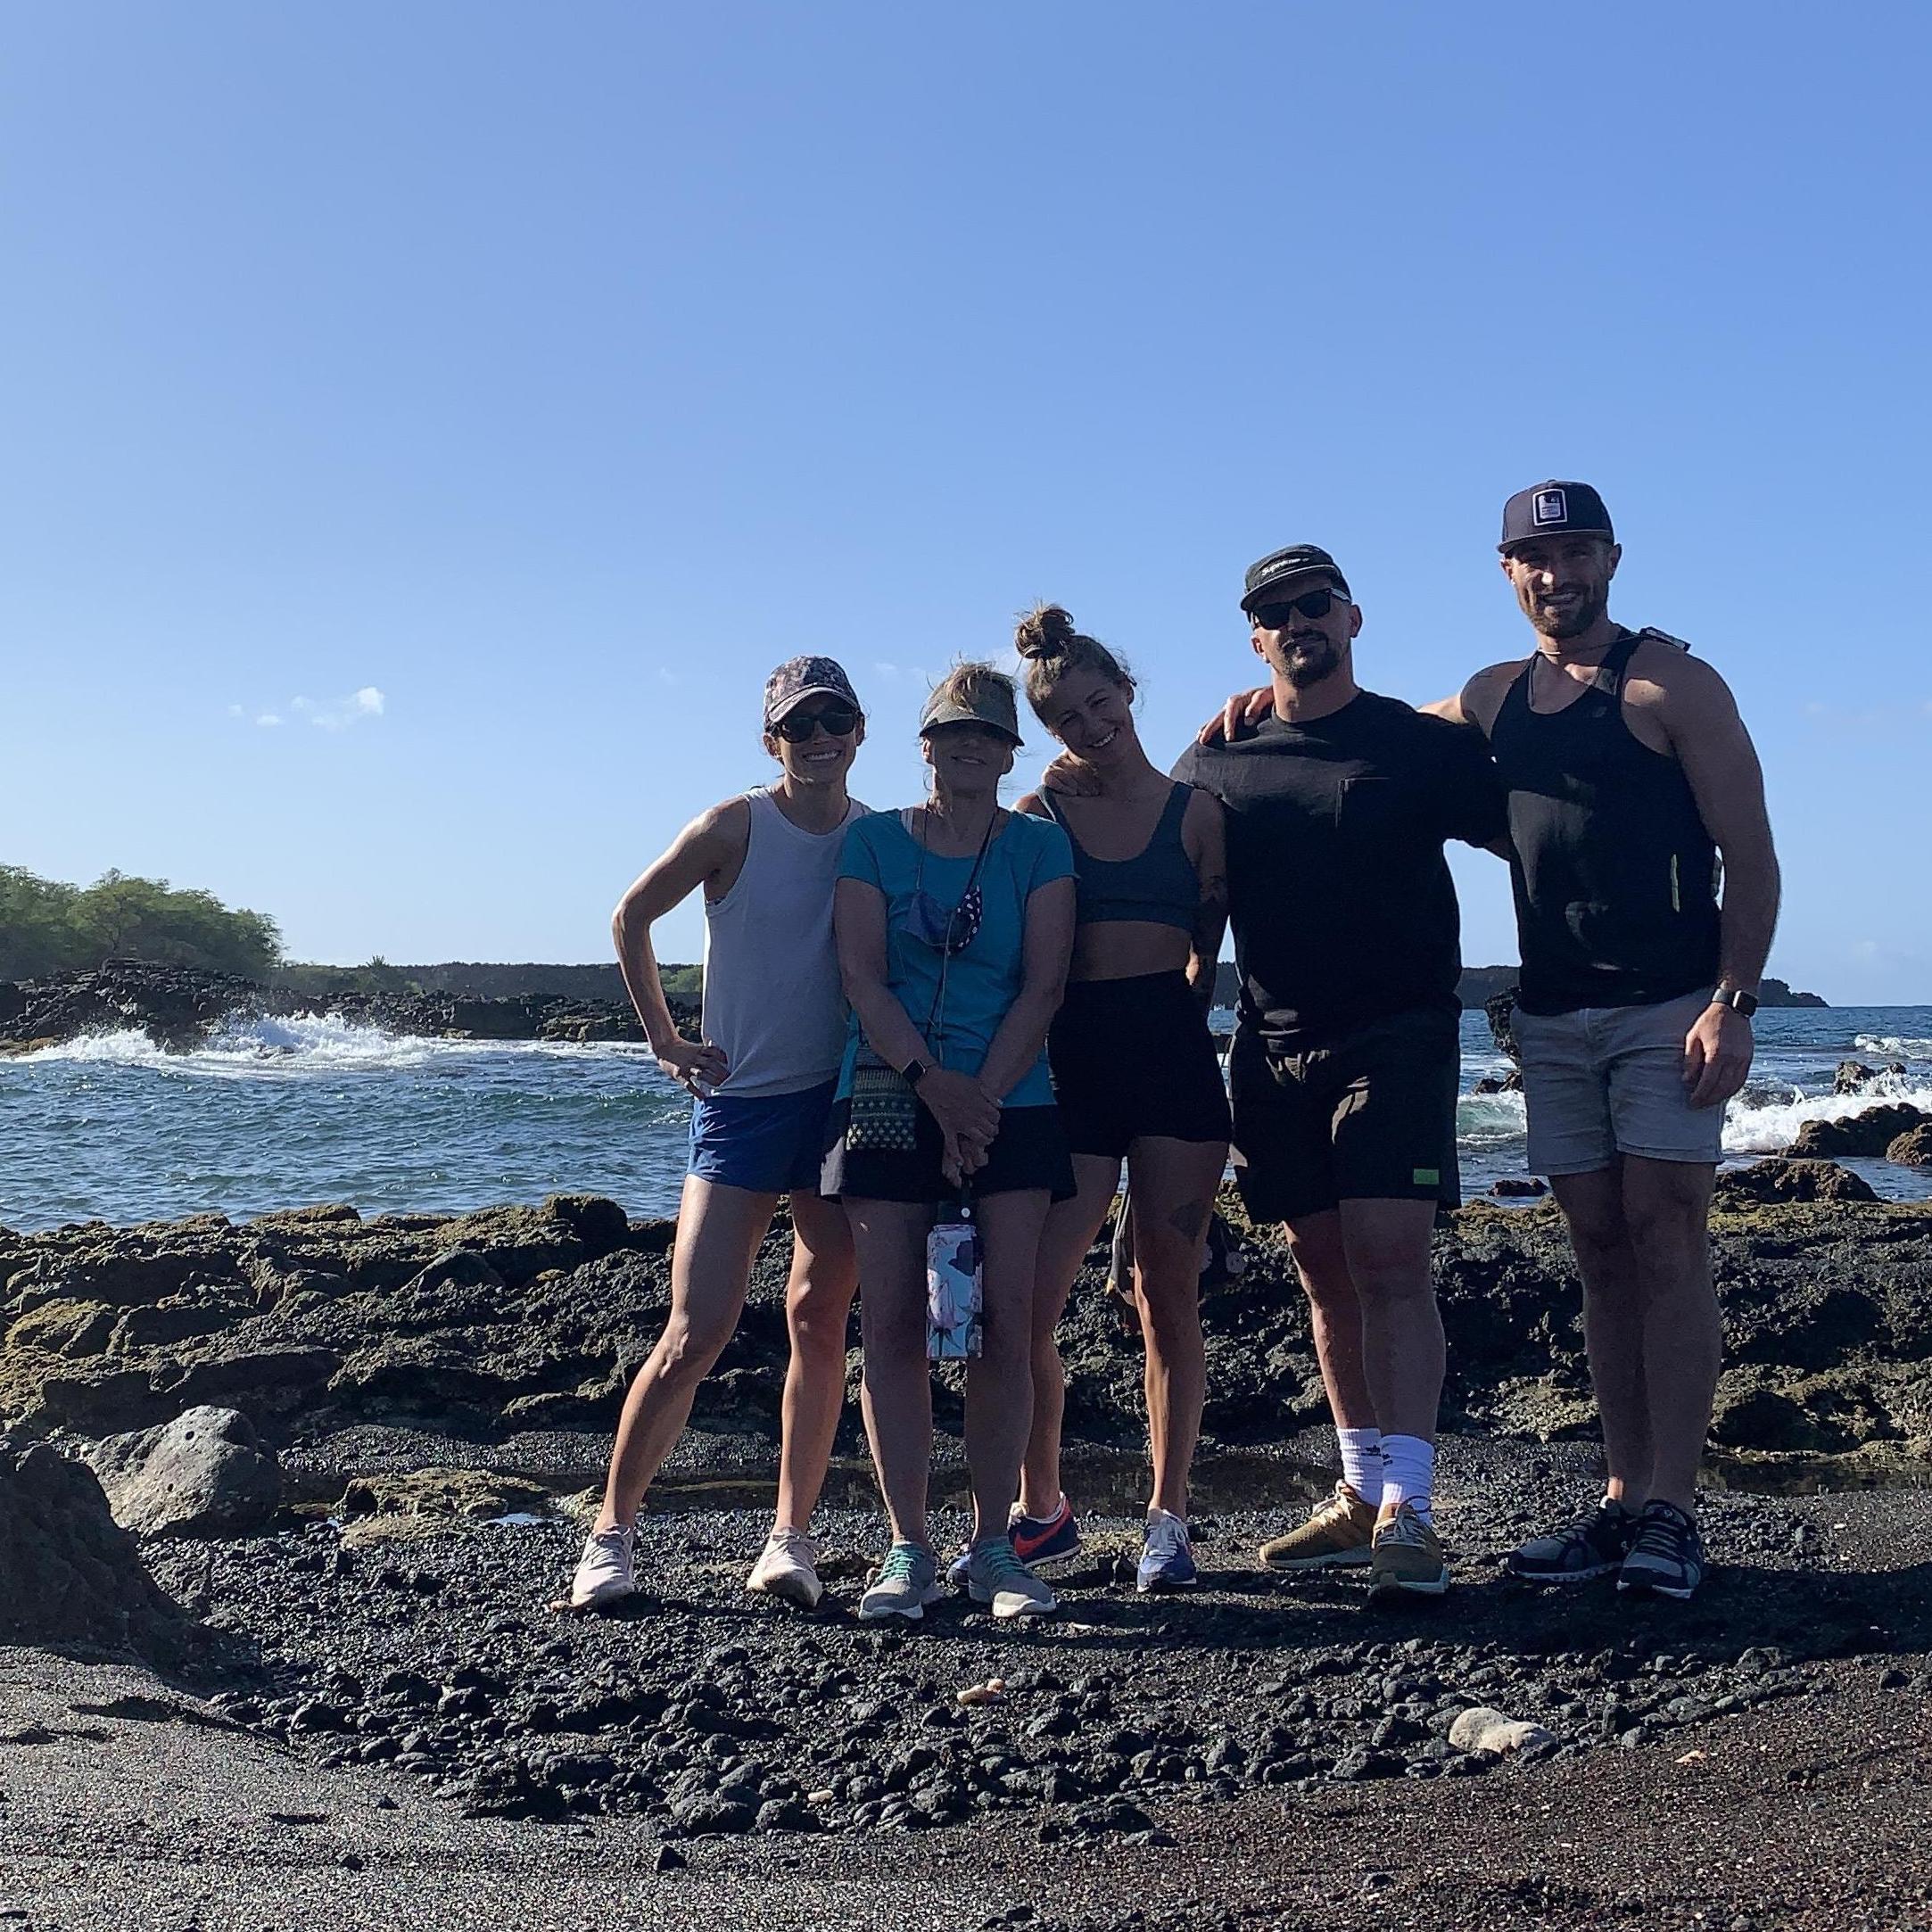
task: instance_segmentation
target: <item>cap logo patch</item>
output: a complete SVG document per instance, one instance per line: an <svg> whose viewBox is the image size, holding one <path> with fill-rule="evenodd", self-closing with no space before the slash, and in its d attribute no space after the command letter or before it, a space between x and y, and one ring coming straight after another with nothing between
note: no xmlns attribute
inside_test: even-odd
<svg viewBox="0 0 1932 1932"><path fill-rule="evenodd" d="M1532 504L1532 522L1539 526L1565 524L1567 520L1565 493L1561 488L1549 488L1535 492Z"/></svg>

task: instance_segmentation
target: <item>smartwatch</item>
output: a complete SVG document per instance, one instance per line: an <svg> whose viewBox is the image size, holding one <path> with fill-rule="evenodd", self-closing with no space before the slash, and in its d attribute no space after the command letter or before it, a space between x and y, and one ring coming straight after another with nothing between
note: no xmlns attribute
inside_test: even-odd
<svg viewBox="0 0 1932 1932"><path fill-rule="evenodd" d="M912 1088L916 1088L921 1080L933 1070L923 1060L914 1057L899 1069L900 1076Z"/></svg>
<svg viewBox="0 0 1932 1932"><path fill-rule="evenodd" d="M1756 994L1739 988L1721 988L1713 994L1711 1003L1729 1007L1741 1016L1748 1020L1758 1009L1761 1001Z"/></svg>

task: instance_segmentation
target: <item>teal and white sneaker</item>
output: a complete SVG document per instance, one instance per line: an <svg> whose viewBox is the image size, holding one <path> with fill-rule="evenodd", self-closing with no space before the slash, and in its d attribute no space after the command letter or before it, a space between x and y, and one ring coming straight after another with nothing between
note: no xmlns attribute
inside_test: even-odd
<svg viewBox="0 0 1932 1932"><path fill-rule="evenodd" d="M930 1550L915 1543L895 1542L885 1557L876 1579L861 1598L858 1614L863 1620L877 1621L894 1616L915 1622L922 1619L925 1607L941 1597L937 1560Z"/></svg>
<svg viewBox="0 0 1932 1932"><path fill-rule="evenodd" d="M1060 1608L1057 1598L1048 1585L1018 1559L1011 1538L1001 1536L976 1546L969 1552L965 1573L966 1591L973 1602L988 1606L995 1620L1053 1614Z"/></svg>

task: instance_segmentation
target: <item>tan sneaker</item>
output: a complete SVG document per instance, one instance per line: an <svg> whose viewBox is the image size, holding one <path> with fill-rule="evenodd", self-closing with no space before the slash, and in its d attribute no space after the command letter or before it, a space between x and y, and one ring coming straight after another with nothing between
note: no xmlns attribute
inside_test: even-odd
<svg viewBox="0 0 1932 1932"><path fill-rule="evenodd" d="M1336 1483L1333 1496L1317 1507L1304 1524L1262 1545L1259 1553L1261 1565L1275 1571L1292 1572L1327 1567L1358 1567L1369 1565L1376 1513L1344 1480Z"/></svg>
<svg viewBox="0 0 1932 1932"><path fill-rule="evenodd" d="M1436 1532L1405 1502L1391 1519L1375 1525L1373 1539L1370 1596L1385 1597L1403 1593L1441 1596L1449 1589L1449 1572Z"/></svg>

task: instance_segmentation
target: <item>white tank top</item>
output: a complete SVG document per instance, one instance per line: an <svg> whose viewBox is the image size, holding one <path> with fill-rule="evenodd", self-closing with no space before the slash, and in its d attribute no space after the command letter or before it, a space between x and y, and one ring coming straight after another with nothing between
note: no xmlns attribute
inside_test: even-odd
<svg viewBox="0 0 1932 1932"><path fill-rule="evenodd" d="M703 1035L723 1051L730 1071L714 1092L729 1098L797 1093L836 1077L846 1040L846 1008L833 938L833 895L846 825L868 809L854 800L838 828L822 835L803 830L787 819L766 788L749 791L749 838L742 869L724 896L707 903L702 1003Z"/></svg>

